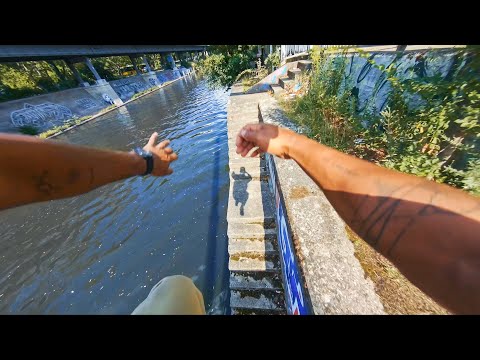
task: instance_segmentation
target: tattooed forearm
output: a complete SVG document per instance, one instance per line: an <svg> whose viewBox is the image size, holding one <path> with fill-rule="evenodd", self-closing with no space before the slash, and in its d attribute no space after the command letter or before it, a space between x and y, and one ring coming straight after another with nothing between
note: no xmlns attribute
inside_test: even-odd
<svg viewBox="0 0 480 360"><path fill-rule="evenodd" d="M55 192L63 190L61 186L57 186L53 184L49 181L49 174L48 170L44 170L41 175L37 176L33 176L33 179L35 187L42 195L52 196Z"/></svg>
<svg viewBox="0 0 480 360"><path fill-rule="evenodd" d="M89 168L90 176L90 181L89 185L92 186L94 182L94 173L93 168Z"/></svg>

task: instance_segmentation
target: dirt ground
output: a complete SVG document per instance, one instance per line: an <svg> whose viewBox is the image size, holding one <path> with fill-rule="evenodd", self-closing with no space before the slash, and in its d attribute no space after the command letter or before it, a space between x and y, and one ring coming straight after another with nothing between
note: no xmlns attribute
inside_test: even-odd
<svg viewBox="0 0 480 360"><path fill-rule="evenodd" d="M366 274L374 283L376 292L379 296L387 314L449 314L449 312L439 305L406 279L389 260L376 252L365 242L358 237L352 230L346 227L347 233L355 248L355 255L360 262Z"/></svg>

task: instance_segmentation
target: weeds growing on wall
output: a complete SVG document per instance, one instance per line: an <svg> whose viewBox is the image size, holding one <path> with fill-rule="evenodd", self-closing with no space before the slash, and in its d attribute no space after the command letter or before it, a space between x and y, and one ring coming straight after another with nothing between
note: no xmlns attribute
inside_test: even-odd
<svg viewBox="0 0 480 360"><path fill-rule="evenodd" d="M457 51L455 66L446 78L439 74L403 79L397 74L398 61L387 67L376 64L368 54L360 53L374 67L383 72L391 88L389 97L383 111L377 112L372 101L360 111L354 86L345 75L350 58L345 50L334 55L329 51L317 49L312 52L313 68L304 87L305 95L285 104L287 112L292 119L308 129L308 135L325 144L384 166L455 186L480 196L480 48L471 46ZM408 101L416 98L414 107Z"/></svg>
<svg viewBox="0 0 480 360"><path fill-rule="evenodd" d="M41 138L47 138L50 136L67 129L68 128L75 125L78 125L87 120L91 118L93 116L83 116L85 117L71 119L67 121L63 124L52 128L46 131L39 134L40 139Z"/></svg>

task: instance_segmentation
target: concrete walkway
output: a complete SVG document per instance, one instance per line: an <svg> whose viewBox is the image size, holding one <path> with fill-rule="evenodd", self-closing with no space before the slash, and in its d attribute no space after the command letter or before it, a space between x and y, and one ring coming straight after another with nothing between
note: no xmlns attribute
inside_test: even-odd
<svg viewBox="0 0 480 360"><path fill-rule="evenodd" d="M286 206L288 218L293 234L294 247L302 272L304 282L315 314L384 314L385 312L371 280L367 278L359 262L354 255L354 248L346 233L345 224L327 199L322 191L308 176L295 161L282 159L274 157L275 165L280 186ZM284 114L276 101L271 97L259 103L260 112L264 122L282 126L299 132L301 130L293 125Z"/></svg>
<svg viewBox="0 0 480 360"><path fill-rule="evenodd" d="M229 256L230 284L230 304L233 314L285 314L285 302L280 270L279 256L276 237L275 219L272 195L268 187L268 178L265 166L265 160L260 158L243 158L236 153L235 138L239 131L245 124L259 121L258 114L258 102L269 97L266 93L252 94L243 94L243 88L241 84L232 88L228 108L228 135L230 178L230 187L227 217L229 242L228 246Z"/></svg>

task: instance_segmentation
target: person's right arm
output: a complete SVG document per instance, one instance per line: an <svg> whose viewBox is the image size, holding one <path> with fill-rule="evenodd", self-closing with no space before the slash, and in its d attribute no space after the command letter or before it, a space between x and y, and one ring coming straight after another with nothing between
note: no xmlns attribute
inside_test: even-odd
<svg viewBox="0 0 480 360"><path fill-rule="evenodd" d="M480 313L480 200L460 190L422 178L387 169L330 148L286 129L266 124L252 124L244 127L237 137L237 153L246 156L253 147L260 147L252 156L262 152L268 152L282 158L293 158L323 191L333 206L346 223L363 239L376 250L391 260L409 280L445 307L456 313Z"/></svg>

